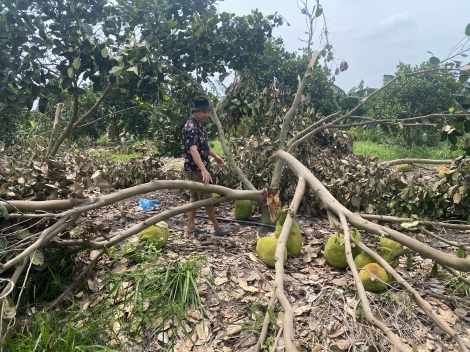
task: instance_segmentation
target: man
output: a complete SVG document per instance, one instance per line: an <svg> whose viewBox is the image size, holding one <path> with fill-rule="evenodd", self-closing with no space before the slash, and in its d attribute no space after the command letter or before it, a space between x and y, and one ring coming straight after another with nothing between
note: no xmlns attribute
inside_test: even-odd
<svg viewBox="0 0 470 352"><path fill-rule="evenodd" d="M202 125L208 120L212 107L208 99L204 97L200 97L195 100L192 110L192 117L188 120L183 129L184 163L184 168L186 179L192 181L208 184L213 182L210 173L210 165L209 156L212 156L218 165L223 166L225 163L223 159L212 151L208 144L207 135ZM213 205L205 207L206 212L214 227L214 235L221 236L228 234L230 230L224 227L221 227L216 218ZM192 234L205 233L207 230L196 228L195 221L196 210L191 210L188 215L188 222L186 230L186 234ZM195 201L212 197L212 193L198 192L190 190L190 203Z"/></svg>

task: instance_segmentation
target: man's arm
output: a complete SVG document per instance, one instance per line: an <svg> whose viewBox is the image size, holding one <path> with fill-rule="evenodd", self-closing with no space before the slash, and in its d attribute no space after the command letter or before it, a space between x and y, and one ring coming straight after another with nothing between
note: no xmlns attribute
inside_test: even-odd
<svg viewBox="0 0 470 352"><path fill-rule="evenodd" d="M192 145L189 149L191 155L195 163L201 171L203 182L207 184L213 181L210 174L203 163L196 145Z"/></svg>
<svg viewBox="0 0 470 352"><path fill-rule="evenodd" d="M209 153L214 159L219 166L223 166L225 163L224 159L210 149L210 151Z"/></svg>

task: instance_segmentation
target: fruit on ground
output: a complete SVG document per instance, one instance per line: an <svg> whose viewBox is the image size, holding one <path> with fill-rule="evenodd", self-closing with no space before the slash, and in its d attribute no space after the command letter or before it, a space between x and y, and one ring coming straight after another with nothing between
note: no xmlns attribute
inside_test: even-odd
<svg viewBox="0 0 470 352"><path fill-rule="evenodd" d="M302 240L301 230L299 224L295 221L293 221L290 230L287 241L286 248L288 253L294 256L300 255L302 246ZM280 221L276 222L275 237L278 239L281 233L282 225Z"/></svg>
<svg viewBox="0 0 470 352"><path fill-rule="evenodd" d="M252 214L252 201L250 200L236 200L235 203L235 219L240 220L249 220Z"/></svg>
<svg viewBox="0 0 470 352"><path fill-rule="evenodd" d="M385 290L387 286L386 284L390 283L391 281L390 277L386 271L379 264L375 263L371 263L364 266L362 270L360 270L359 275L366 291L375 292L379 292Z"/></svg>
<svg viewBox="0 0 470 352"><path fill-rule="evenodd" d="M139 233L139 241L152 241L157 248L161 248L165 246L168 240L169 234L168 224L162 221L154 225L150 226Z"/></svg>
<svg viewBox="0 0 470 352"><path fill-rule="evenodd" d="M392 249L393 251L397 251L401 250L403 246L399 243L389 238L385 237L381 237L380 240L380 246Z"/></svg>
<svg viewBox="0 0 470 352"><path fill-rule="evenodd" d="M278 242L277 238L271 236L267 236L262 238L257 241L256 250L257 254L261 261L269 267L275 267L275 254L277 243ZM287 260L287 249L284 252L284 264Z"/></svg>
<svg viewBox="0 0 470 352"><path fill-rule="evenodd" d="M331 236L328 240L325 246L324 253L325 258L328 263L332 266L336 268L342 269L348 266L346 258L346 255L344 243L344 236L342 233L338 233ZM352 235L353 241L351 241L351 246L355 245L353 242L360 242L360 233L355 231ZM353 257L357 256L361 251L357 246L352 248Z"/></svg>
<svg viewBox="0 0 470 352"><path fill-rule="evenodd" d="M393 255L395 252L395 251L389 248L385 247L378 247L376 250L377 253L388 263L394 268L398 267L399 263L399 262L398 258L394 258Z"/></svg>
<svg viewBox="0 0 470 352"><path fill-rule="evenodd" d="M355 257L354 261L358 269L362 269L365 265L372 263L376 263L376 261L367 254L368 253L363 252L361 253Z"/></svg>

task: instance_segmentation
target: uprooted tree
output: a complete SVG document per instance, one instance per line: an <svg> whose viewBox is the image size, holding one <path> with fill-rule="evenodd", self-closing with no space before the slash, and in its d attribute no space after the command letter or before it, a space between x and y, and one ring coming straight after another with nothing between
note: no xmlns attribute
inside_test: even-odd
<svg viewBox="0 0 470 352"><path fill-rule="evenodd" d="M347 112L334 111L325 117L307 105L311 97L304 94L320 57L324 57L324 70L329 71L334 61L330 43L326 41L321 52L311 50L314 24L317 19L322 17L322 10L318 1L313 10L303 7L302 12L307 14L310 32L305 58L306 70L301 75L293 98L288 107L282 104L276 105L279 92L276 86L266 89L262 95L257 96L258 102L244 101L246 113L250 110L258 113L263 100L272 111L266 132L271 135L260 136L267 142L260 142L258 138L251 141L254 151L260 150L266 154L260 158L261 180L254 185L249 165L239 166L229 149L225 140L223 128L218 116L227 101L238 106L239 100L222 98L213 114L213 118L218 128L222 145L232 168L246 190L235 190L226 187L168 180L156 181L115 192L108 195L85 197L79 182L72 183L64 176L61 180L64 187L70 187L71 198L33 202L21 200L5 200L0 203L4 218L35 219L39 222L47 222L47 226L31 236L26 237L14 243L9 243L3 238L2 245L9 253L0 265L0 271L9 278L2 279L5 285L2 295L4 317L9 318L12 325L15 314L15 304L8 298L22 273L42 261L40 248L51 247L64 249L64 256L86 250L99 250L98 259L112 246L121 242L151 225L198 207L218 204L225 201L237 199L249 199L263 204L267 221L279 207L279 189L288 170L298 178L298 184L291 182L289 193L282 194L284 202L291 200L276 250L276 274L273 292L268 306L272 306L277 298L285 313L283 320L283 336L287 352L296 351L294 332L294 316L292 308L284 293L284 268L282 259L290 227L308 187L309 192L326 211L332 227L340 228L344 235L347 260L355 281L362 307L369 322L381 329L397 350L404 351L408 349L385 324L372 316L364 290L351 254L351 227L372 234L389 237L405 246L414 252L431 259L452 272L470 272L470 259L451 256L390 228L376 224L368 220L403 221L398 218L386 217L383 209L371 208L371 213L379 213L382 217L374 218L374 214L360 215L351 211L348 207L359 208L366 198L355 187L339 202L315 176L307 166L312 157L321 163L320 156L325 157L325 163L339 158L333 154L322 154L322 143L330 141L339 148L347 149L350 142L347 137L339 142L335 133L346 128L368 124L414 124L414 121L438 119L448 121L442 128L442 134L452 142L454 136L467 130L469 113L459 112L377 120L354 114L373 99L375 95L391 86L398 80L410 79L414 76L432 71L449 75L457 74L467 80L469 68L435 66L424 72L404 73L393 78L384 86L368 95L356 106ZM66 238L63 234L75 226L78 220L85 217L86 213L132 196L143 194L158 189L192 189L214 192L223 196L189 204L162 212L121 232L110 232L101 224L88 224L91 228L88 236L81 238ZM469 351L470 343L454 332L421 298L418 292L387 263L360 243L355 243L383 266L417 303L435 324L452 337L462 351ZM113 66L115 62L108 63L106 78L112 81L109 90L130 87L119 87L124 69L138 76L142 70L134 71L135 64L126 61L130 55L129 50L149 50L137 41L123 49L125 53L121 59L126 65ZM67 89L76 102L79 88L77 81L81 77L74 72L82 67L82 58L69 57L66 69L68 85L59 89ZM192 38L202 36L206 25L211 25L211 19L190 14ZM8 87L12 103L32 103L25 95L27 82ZM469 191L456 184L451 194L454 203L468 206ZM445 181L468 171L468 163L461 159L456 162L460 170L449 168ZM173 72L181 72L181 65L190 71L184 62L165 62L166 67ZM179 24L177 11L165 20L169 30ZM110 187L95 174L87 180L93 181L102 188ZM77 122L83 123L86 115L69 121L70 131ZM256 348L260 348L266 336L267 327L262 332ZM145 13L126 12L124 11L134 21ZM228 93L240 94L237 80ZM55 154L60 144L52 143L49 155ZM108 60L103 48L98 47L101 60ZM76 7L68 4L67 13L76 14ZM60 163L49 158L50 171ZM58 193L49 185L37 185L48 189L49 194ZM353 159L342 158L343 165L352 164ZM417 219L418 223L425 225L434 222ZM466 250L466 244L456 243L456 247ZM347 68L347 63L341 63L338 72ZM78 39L81 43L82 30L77 28ZM332 181L328 184L333 188L340 186ZM179 34L185 32L175 30L174 34L179 38ZM70 50L64 46L64 51L73 53L75 49ZM375 188L380 187L380 180L376 180ZM267 182L269 187L256 187ZM379 169L372 162L370 168ZM191 82L198 86L197 78ZM420 162L407 160L402 163ZM27 183L24 178L19 184ZM95 259L88 268L95 264ZM65 175L64 167L61 172Z"/></svg>

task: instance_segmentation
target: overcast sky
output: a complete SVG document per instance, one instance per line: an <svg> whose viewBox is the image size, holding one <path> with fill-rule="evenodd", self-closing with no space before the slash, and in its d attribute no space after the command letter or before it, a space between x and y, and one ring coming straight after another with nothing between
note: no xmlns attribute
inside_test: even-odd
<svg viewBox="0 0 470 352"><path fill-rule="evenodd" d="M427 51L431 51L441 59L447 56L454 46L465 37L465 28L470 22L470 0L451 0L447 1L427 0L324 0L319 2L323 7L330 36L330 41L333 45L336 60L344 59L349 63L349 69L337 77L336 84L346 91L358 85L363 78L365 86L378 87L382 85L382 75L393 74L399 61L409 64L417 65L429 59L430 55ZM279 12L290 24L275 30L274 35L284 39L287 50L296 51L304 46L299 37L305 39L306 24L304 18L295 0L227 0L216 3L220 11L232 12L238 15L248 14L253 9L257 8L265 15ZM309 9L316 1L309 0ZM313 46L319 43L316 39ZM470 55L466 60L470 61Z"/></svg>

